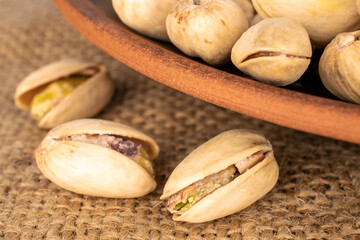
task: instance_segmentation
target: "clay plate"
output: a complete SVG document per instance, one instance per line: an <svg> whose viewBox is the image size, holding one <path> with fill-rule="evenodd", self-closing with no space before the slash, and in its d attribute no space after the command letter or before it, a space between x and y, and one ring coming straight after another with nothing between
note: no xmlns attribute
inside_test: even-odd
<svg viewBox="0 0 360 240"><path fill-rule="evenodd" d="M316 66L311 67L301 80L285 88L276 87L261 83L244 76L234 67L230 64L219 68L212 67L197 59L188 58L170 44L150 39L132 31L119 21L112 8L110 0L53 0L64 17L82 34L98 47L121 62L141 73L161 83L185 93L208 102L231 110L287 127L328 137L360 144L360 106L342 101L334 97L324 89L315 72Z"/></svg>

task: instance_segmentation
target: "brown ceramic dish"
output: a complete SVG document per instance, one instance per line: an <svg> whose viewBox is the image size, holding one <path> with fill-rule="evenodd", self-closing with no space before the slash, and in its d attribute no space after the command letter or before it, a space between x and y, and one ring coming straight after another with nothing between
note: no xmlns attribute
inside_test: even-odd
<svg viewBox="0 0 360 240"><path fill-rule="evenodd" d="M316 74L310 69L300 81L285 88L276 87L255 81L241 75L241 73L230 64L219 68L212 67L199 60L186 57L170 44L150 39L132 31L121 23L112 9L110 0L54 0L55 4L66 19L82 34L98 47L118 60L139 72L161 83L195 97L228 109L284 126L337 139L343 140L360 144L360 106L336 99L323 88Z"/></svg>

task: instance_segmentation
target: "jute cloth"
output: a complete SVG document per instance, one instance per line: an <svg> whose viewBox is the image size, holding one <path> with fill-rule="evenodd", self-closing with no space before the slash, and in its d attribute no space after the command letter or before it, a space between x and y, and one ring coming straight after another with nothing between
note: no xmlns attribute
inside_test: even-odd
<svg viewBox="0 0 360 240"><path fill-rule="evenodd" d="M64 20L51 1L39 0L0 0L0 174L0 238L12 240L17 239L215 239L360 239L360 146L321 137L278 126L209 104L164 86L138 73L100 51L77 32ZM157 140L162 152L156 162L156 179L158 186L155 191L145 197L133 199L111 199L81 195L64 190L46 179L37 168L33 153L47 131L38 129L36 123L27 112L17 109L12 101L15 88L22 78L39 67L65 57L78 57L104 63L109 69L111 75L117 86L117 91L111 102L97 118L107 119L131 125L147 133ZM236 128L246 128L258 130L271 140L280 169L279 181L273 190L263 198L241 212L208 223L192 224L173 221L164 201L159 200L165 182L176 165L197 146L223 131Z"/></svg>

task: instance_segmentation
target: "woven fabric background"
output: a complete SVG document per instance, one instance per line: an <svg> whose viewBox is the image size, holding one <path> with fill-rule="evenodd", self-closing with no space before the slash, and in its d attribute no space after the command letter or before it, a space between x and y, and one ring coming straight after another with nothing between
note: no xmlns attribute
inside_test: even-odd
<svg viewBox="0 0 360 240"><path fill-rule="evenodd" d="M123 65L95 47L71 27L61 16L51 1L39 0L0 0L0 209L0 238L9 240L20 239L226 239L360 239L360 146L313 135L278 126L214 106L181 93L160 84ZM128 124L144 131L156 139L162 151L156 162L157 168L156 179L158 186L154 192L144 197L135 199L110 199L76 194L62 189L45 178L37 168L33 153L47 131L38 129L36 123L27 112L17 109L13 102L13 96L17 85L25 76L39 67L65 57L79 57L105 64L117 86L117 91L112 101L98 117ZM192 224L173 221L166 207L166 202L159 200L165 182L176 165L197 146L223 131L236 128L248 128L260 131L271 140L280 168L279 180L274 189L263 198L241 212L208 223Z"/></svg>

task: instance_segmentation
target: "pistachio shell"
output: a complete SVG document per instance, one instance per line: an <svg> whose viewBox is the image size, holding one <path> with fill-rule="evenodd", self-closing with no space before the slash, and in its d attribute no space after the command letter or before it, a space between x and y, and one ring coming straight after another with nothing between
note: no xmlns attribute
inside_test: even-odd
<svg viewBox="0 0 360 240"><path fill-rule="evenodd" d="M235 2L239 5L244 12L248 20L249 23L253 18L255 14L255 10L250 0L232 0Z"/></svg>
<svg viewBox="0 0 360 240"><path fill-rule="evenodd" d="M153 38L166 41L170 41L167 35L165 23L167 15L168 15L172 7L176 4L177 0L113 0L112 3L115 10L117 14L123 23L140 33Z"/></svg>
<svg viewBox="0 0 360 240"><path fill-rule="evenodd" d="M342 32L356 30L360 21L360 17L357 11L355 0L332 0L330 1L322 0L252 0L254 6L257 12L264 18L288 17L299 21L305 28L308 32L313 43L319 46L325 46L338 34Z"/></svg>
<svg viewBox="0 0 360 240"><path fill-rule="evenodd" d="M250 26L254 26L255 25L264 19L258 14L257 14L251 19Z"/></svg>
<svg viewBox="0 0 360 240"><path fill-rule="evenodd" d="M88 68L95 68L99 71L88 79L67 96L40 120L38 126L42 128L51 128L67 121L81 118L94 116L103 109L110 100L114 91L114 86L112 82L109 78L105 66L76 59L64 59L43 67L28 75L17 87L14 99L17 106L22 109L29 109L32 101L33 97L47 85L59 79L79 72Z"/></svg>
<svg viewBox="0 0 360 240"><path fill-rule="evenodd" d="M312 54L312 49L309 37L305 29L297 22L288 18L272 18L262 20L257 24L249 28L240 38L235 44L232 50L231 57L233 64L242 71L260 81L278 86L284 86L293 83L301 77L309 65Z"/></svg>
<svg viewBox="0 0 360 240"><path fill-rule="evenodd" d="M190 222L203 222L226 216L242 210L263 196L273 188L278 178L278 166L272 152L272 147L268 140L263 136L253 131L240 129L225 132L204 143L187 156L174 170L170 176L165 186L161 199L167 198L188 186L210 175L218 172L260 151L268 152L265 159L226 185L216 190L212 193L206 196L185 212L179 216L174 216L174 220Z"/></svg>
<svg viewBox="0 0 360 240"><path fill-rule="evenodd" d="M79 134L106 134L119 136L137 140L146 148L151 159L156 158L159 152L158 146L153 139L141 132L131 127L118 123L103 120L89 119L80 119L60 125L49 132L36 151L36 160L39 168L46 177L58 185L68 190L78 193L96 196L125 198L140 197L145 195L154 190L156 186L156 182L147 171L133 160L126 156L114 150L94 144L64 140L66 137Z"/></svg>
<svg viewBox="0 0 360 240"><path fill-rule="evenodd" d="M248 21L242 9L234 2L230 0L201 0L197 1L189 0L179 0L177 4L172 9L169 14L166 21L166 26L169 37L172 43L183 52L189 56L202 58L206 62L212 65L218 65L223 64L229 61L231 49L234 44L241 35L248 27Z"/></svg>
<svg viewBox="0 0 360 240"><path fill-rule="evenodd" d="M319 73L324 86L332 93L340 98L356 103L360 104L360 31L354 31L356 32L343 33L338 35L326 48L320 60L319 67Z"/></svg>
<svg viewBox="0 0 360 240"><path fill-rule="evenodd" d="M359 14L360 14L360 0L357 0L357 6Z"/></svg>

